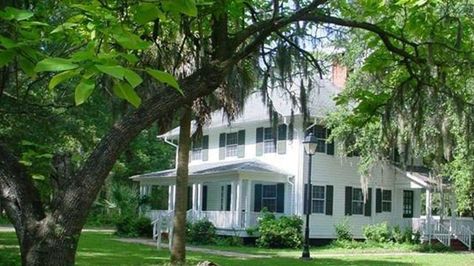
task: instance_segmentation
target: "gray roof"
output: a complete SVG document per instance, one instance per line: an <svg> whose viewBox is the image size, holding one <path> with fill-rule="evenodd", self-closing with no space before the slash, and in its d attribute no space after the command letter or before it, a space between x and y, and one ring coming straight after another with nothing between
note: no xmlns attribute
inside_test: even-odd
<svg viewBox="0 0 474 266"><path fill-rule="evenodd" d="M292 176L283 170L277 168L273 166L258 160L236 160L234 161L207 163L196 165L189 165L189 177L205 176L206 175L230 173L241 173L245 172L256 173L254 172L277 174L285 176ZM172 178L176 177L176 169L169 169L167 170L159 171L145 174L137 175L130 177L131 179L136 180L143 180L168 177Z"/></svg>
<svg viewBox="0 0 474 266"><path fill-rule="evenodd" d="M336 86L330 81L326 79L316 81L307 96L308 101L307 105L310 116L314 118L324 118L330 113L336 110L336 104L333 98L343 90ZM242 112L232 123L233 126L237 126L241 123L246 123L260 121L269 121L269 112L268 108L263 102L260 92L255 92L246 99ZM301 115L300 104L293 105L287 90L275 88L269 95L275 110L281 115L285 117L290 117L292 110L295 115ZM212 113L211 118L211 122L206 128L227 127L229 124L222 110ZM179 134L179 127L178 127L162 135L165 137L177 137ZM299 87L294 85L288 90L293 92L295 95L299 95ZM193 123L192 133L195 129Z"/></svg>

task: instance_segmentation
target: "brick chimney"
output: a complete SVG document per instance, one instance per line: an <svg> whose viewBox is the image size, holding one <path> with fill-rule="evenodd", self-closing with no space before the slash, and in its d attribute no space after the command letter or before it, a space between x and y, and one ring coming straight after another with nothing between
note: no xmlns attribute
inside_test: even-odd
<svg viewBox="0 0 474 266"><path fill-rule="evenodd" d="M331 80L334 85L341 88L344 88L348 74L348 70L346 66L342 65L339 61L340 60L334 60L332 66Z"/></svg>

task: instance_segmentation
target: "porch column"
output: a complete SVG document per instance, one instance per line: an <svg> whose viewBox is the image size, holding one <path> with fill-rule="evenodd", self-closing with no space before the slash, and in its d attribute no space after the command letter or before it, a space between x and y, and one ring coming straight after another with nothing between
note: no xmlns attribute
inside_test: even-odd
<svg viewBox="0 0 474 266"><path fill-rule="evenodd" d="M202 183L198 183L197 186L197 209L200 213L202 210L202 204L203 206L202 201L203 201L202 197L203 189L203 185Z"/></svg>
<svg viewBox="0 0 474 266"><path fill-rule="evenodd" d="M241 195L242 193L242 180L240 179L237 184L236 191L236 220L235 220L237 227L242 227L241 221L242 213Z"/></svg>
<svg viewBox="0 0 474 266"><path fill-rule="evenodd" d="M426 227L428 238L428 242L431 243L431 225L432 227L431 218L431 192L430 188L426 188L426 195L425 199L426 211Z"/></svg>
<svg viewBox="0 0 474 266"><path fill-rule="evenodd" d="M172 185L172 208L173 212L175 210L176 198L176 185Z"/></svg>
<svg viewBox="0 0 474 266"><path fill-rule="evenodd" d="M251 203L251 185L252 181L251 180L247 180L246 201L245 199L245 201L246 205L245 208L245 227L250 227L250 221Z"/></svg>
<svg viewBox="0 0 474 266"><path fill-rule="evenodd" d="M198 207L196 206L198 205L197 202L197 184L192 184L192 209L193 211L197 211Z"/></svg>
<svg viewBox="0 0 474 266"><path fill-rule="evenodd" d="M173 185L169 185L168 188L168 211L170 211L174 209L174 204L173 199L174 191L173 187L174 187Z"/></svg>
<svg viewBox="0 0 474 266"><path fill-rule="evenodd" d="M235 181L231 182L231 204L230 208L231 214L231 221L233 225L234 228L235 226L235 219L236 201L236 189L237 183L238 182Z"/></svg>

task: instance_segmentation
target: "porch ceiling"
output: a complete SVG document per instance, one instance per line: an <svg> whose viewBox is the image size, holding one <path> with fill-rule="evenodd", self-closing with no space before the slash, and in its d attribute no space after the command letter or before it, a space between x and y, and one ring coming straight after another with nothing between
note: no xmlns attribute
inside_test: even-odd
<svg viewBox="0 0 474 266"><path fill-rule="evenodd" d="M236 160L232 161L207 163L189 166L189 172L190 184L197 180L201 181L210 178L215 181L221 181L235 179L244 176L248 178L250 176L256 179L280 179L285 180L293 175L285 171L271 165L258 160ZM130 177L133 181L160 183L174 183L176 176L176 169L170 169L162 171L154 172Z"/></svg>

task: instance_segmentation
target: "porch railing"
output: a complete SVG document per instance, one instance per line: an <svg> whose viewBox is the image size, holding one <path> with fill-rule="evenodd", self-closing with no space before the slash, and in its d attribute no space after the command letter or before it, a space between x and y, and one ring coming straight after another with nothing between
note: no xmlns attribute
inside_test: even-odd
<svg viewBox="0 0 474 266"><path fill-rule="evenodd" d="M456 238L468 247L468 250L472 250L472 235L474 234L468 227L464 225L461 225L456 227L456 230L454 234Z"/></svg>

